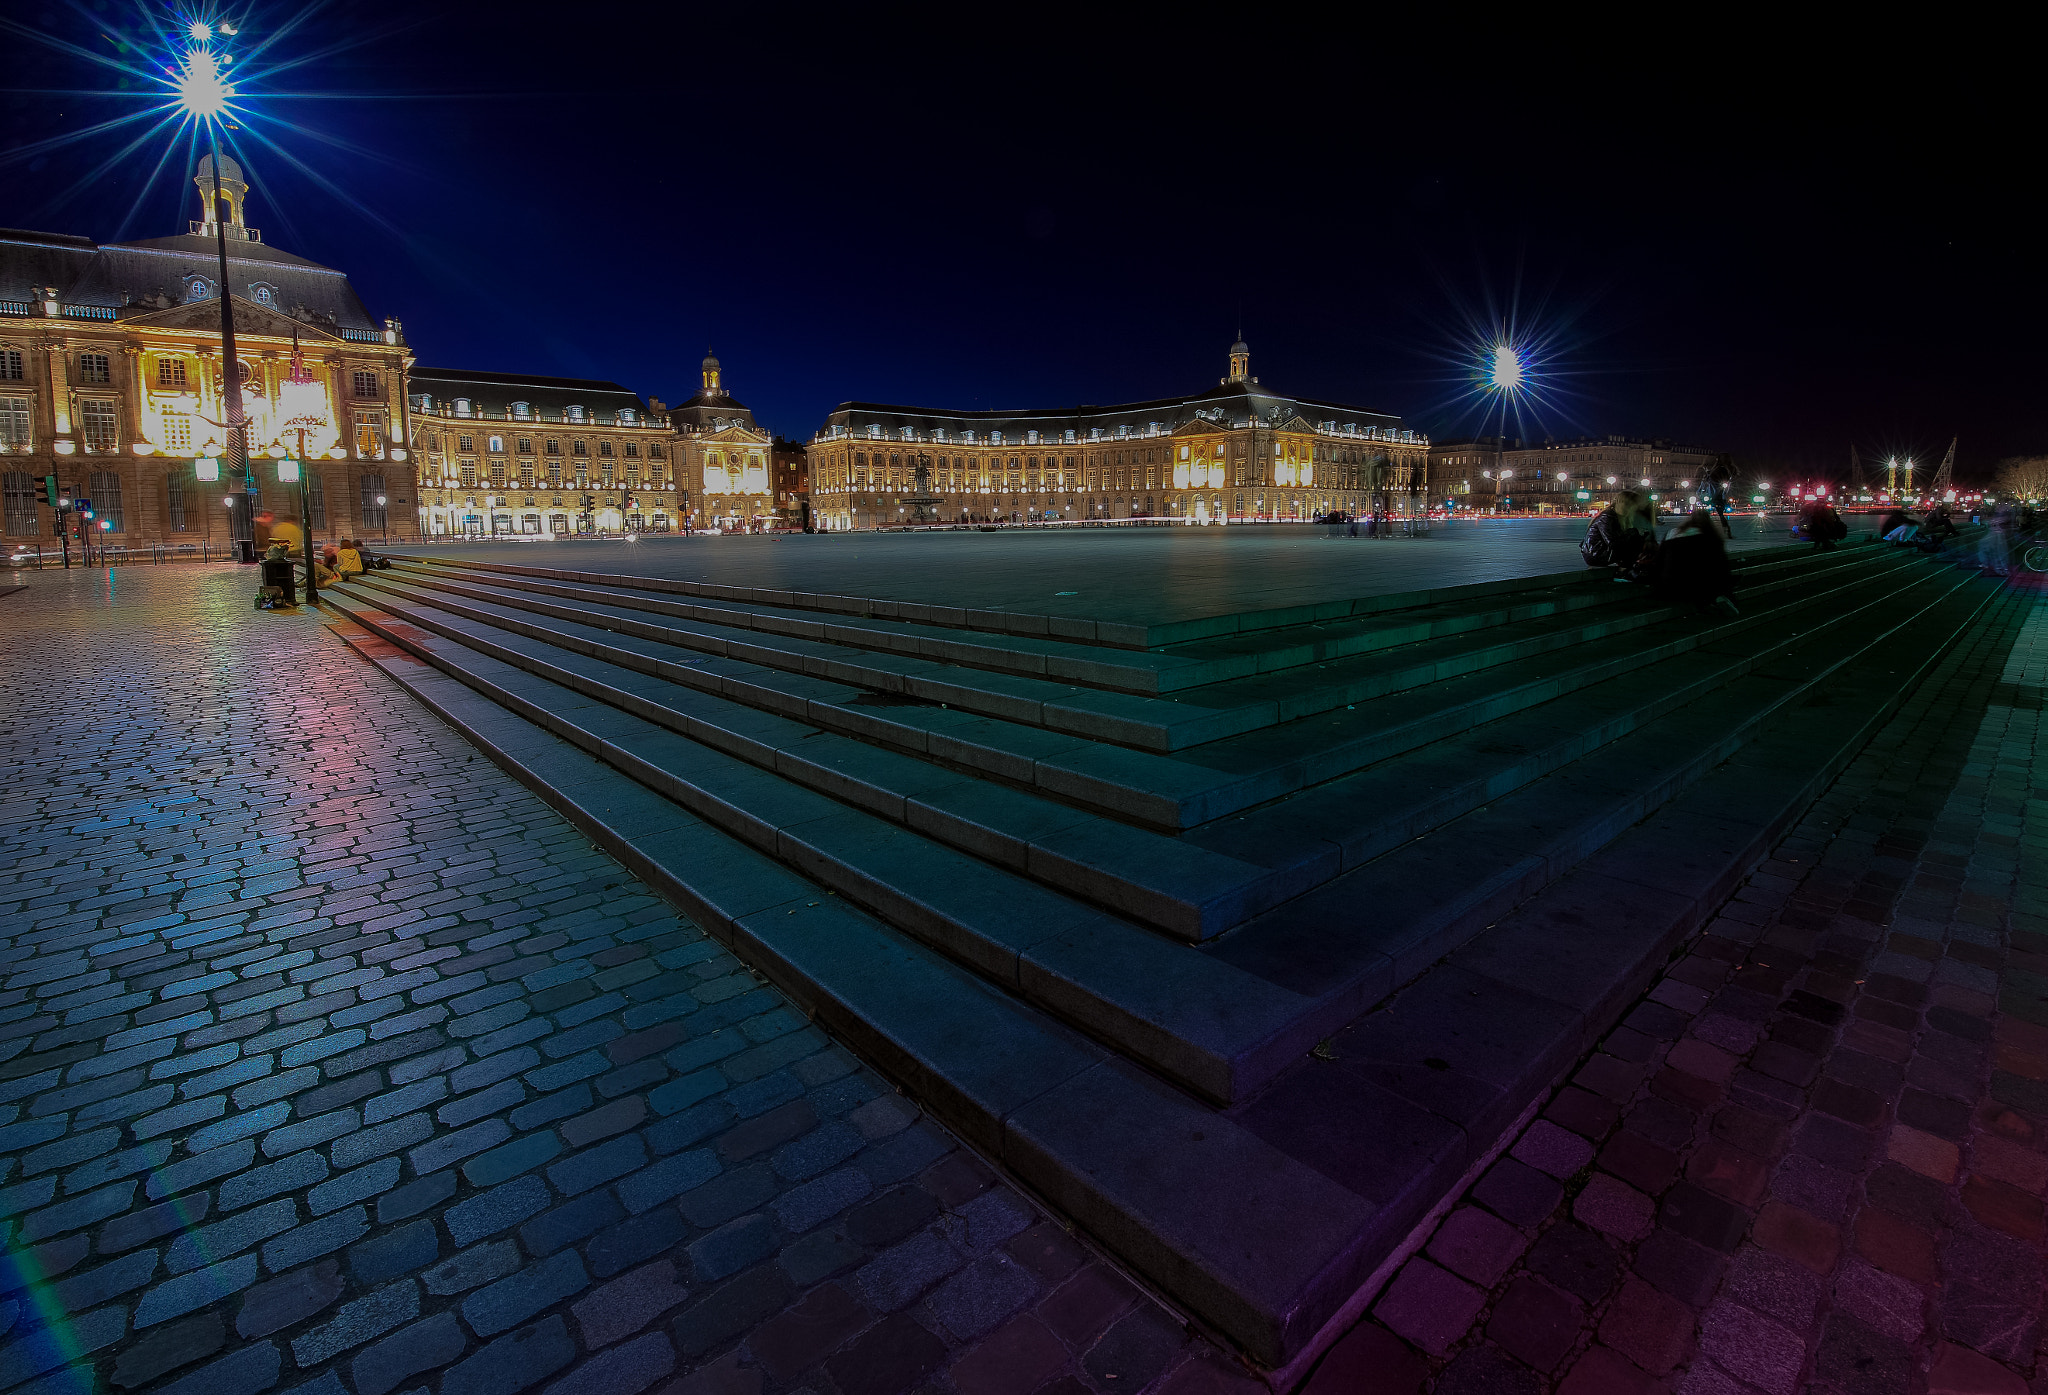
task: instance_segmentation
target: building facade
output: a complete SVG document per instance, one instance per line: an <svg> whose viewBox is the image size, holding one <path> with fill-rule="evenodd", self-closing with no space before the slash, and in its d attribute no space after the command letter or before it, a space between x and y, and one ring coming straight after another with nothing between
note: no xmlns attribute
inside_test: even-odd
<svg viewBox="0 0 2048 1395"><path fill-rule="evenodd" d="M601 533L666 532L681 528L684 516L673 462L674 436L659 399L650 403L615 382L421 367L411 371L408 388L421 464L419 526L426 537L549 537Z"/></svg>
<svg viewBox="0 0 2048 1395"><path fill-rule="evenodd" d="M763 531L776 525L775 493L770 477L771 435L756 423L751 411L726 391L719 360L708 352L701 365L700 393L669 411L668 419L674 433L676 463L682 489L682 507L691 526L734 531Z"/></svg>
<svg viewBox="0 0 2048 1395"><path fill-rule="evenodd" d="M810 487L808 451L803 443L790 441L776 437L771 448L771 480L778 519L783 526L799 528L807 526Z"/></svg>
<svg viewBox="0 0 2048 1395"><path fill-rule="evenodd" d="M1499 486L1503 450L1520 443L1497 436L1435 442L1430 446L1428 466L1431 498L1434 504L1452 509L1491 509L1498 505L1502 496Z"/></svg>
<svg viewBox="0 0 2048 1395"><path fill-rule="evenodd" d="M182 235L116 245L60 234L0 230L0 486L8 541L55 543L56 515L42 504L41 477L52 474L77 497L93 500L103 541L126 545L228 543L231 507L245 507L244 482L219 460L227 451L219 296L230 296L258 517L298 520L299 485L280 483L278 455L307 456L307 498L316 534L406 538L416 536L411 434L404 384L411 357L398 320L372 320L345 274L271 247L243 220L246 186L234 161L222 160L220 216L227 220L228 285L219 285L210 158L197 175L204 214Z"/></svg>
<svg viewBox="0 0 2048 1395"><path fill-rule="evenodd" d="M961 411L847 402L834 411L810 441L812 515L818 527L836 530L888 526L909 521L921 467L943 522L1162 519L1195 522L1303 521L1334 511L1408 513L1422 509L1429 441L1389 413L1272 393L1249 374L1249 350L1241 341L1231 347L1228 373L1216 387L1193 395L1113 406L1011 411Z"/></svg>
<svg viewBox="0 0 2048 1395"><path fill-rule="evenodd" d="M1517 509L1525 499L1529 507L1577 513L1599 507L1620 490L1633 489L1653 495L1662 509L1689 508L1701 476L1720 457L1714 451L1661 438L1643 439L1609 435L1568 440L1547 440L1537 446L1522 446L1502 452L1496 474L1506 470Z"/></svg>

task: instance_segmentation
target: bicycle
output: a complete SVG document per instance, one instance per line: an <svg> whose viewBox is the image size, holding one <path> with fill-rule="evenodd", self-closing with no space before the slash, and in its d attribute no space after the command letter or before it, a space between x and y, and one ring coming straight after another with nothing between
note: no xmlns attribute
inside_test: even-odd
<svg viewBox="0 0 2048 1395"><path fill-rule="evenodd" d="M2021 564L2028 570L2038 573L2048 573L2048 541L2034 541L2027 544L2020 553Z"/></svg>

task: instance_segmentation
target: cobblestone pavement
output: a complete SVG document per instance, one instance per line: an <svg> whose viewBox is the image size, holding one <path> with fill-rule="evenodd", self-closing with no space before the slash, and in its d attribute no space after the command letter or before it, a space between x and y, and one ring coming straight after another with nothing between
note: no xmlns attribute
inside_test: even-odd
<svg viewBox="0 0 2048 1395"><path fill-rule="evenodd" d="M2027 1395L2048 1390L2041 1321L2048 1158L2048 768L2040 716L2048 669L2048 604L2009 595L1845 774L1435 1231L1308 1381L1309 1395L1432 1390L1438 1395L1737 1395L1810 1390L1842 1395Z"/></svg>
<svg viewBox="0 0 2048 1395"><path fill-rule="evenodd" d="M21 1395L145 1389L224 1395L290 1388L326 1395L495 1395L529 1388L555 1395L958 1392L1207 1392L1251 1387L1225 1360L1102 1263L621 867L337 642L315 616L253 613L248 572L194 567L41 574L0 604L7 761L0 822L0 1391Z"/></svg>

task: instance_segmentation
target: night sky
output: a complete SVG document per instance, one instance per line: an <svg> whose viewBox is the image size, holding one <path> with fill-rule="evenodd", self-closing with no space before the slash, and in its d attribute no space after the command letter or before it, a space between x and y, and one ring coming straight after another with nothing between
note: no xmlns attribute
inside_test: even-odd
<svg viewBox="0 0 2048 1395"><path fill-rule="evenodd" d="M309 60L261 89L334 94L334 100L256 100L306 131L266 129L345 197L244 140L237 152L259 180L250 215L270 243L349 272L373 314L400 316L423 364L611 378L672 403L695 390L697 358L714 345L732 391L778 433L803 438L843 399L981 408L1106 403L1195 391L1215 381L1240 323L1266 387L1398 412L1440 440L1479 430L1477 410L1460 404L1463 353L1505 312L1547 344L1556 397L1509 430L1531 440L1590 432L1666 436L1731 452L1757 470L1845 475L1851 450L1933 459L1960 433L1959 476L1982 477L2001 456L2048 451L2041 415L2045 320L2033 159L2014 167L2000 82L1936 76L1890 98L1846 55L1783 54L1768 72L1660 53L1633 64L1566 45L1477 49L1464 37L1305 28L1250 9L1109 28L1099 10L957 11L428 4L318 7L265 56ZM47 94L107 89L116 74L13 33L0 223L116 239L180 232L197 210L180 154L150 183L161 140L84 182L122 143L110 134L25 159L19 148L135 109L134 98ZM106 55L135 10L31 3L9 7L13 22ZM241 48L299 12L282 6L250 15Z"/></svg>

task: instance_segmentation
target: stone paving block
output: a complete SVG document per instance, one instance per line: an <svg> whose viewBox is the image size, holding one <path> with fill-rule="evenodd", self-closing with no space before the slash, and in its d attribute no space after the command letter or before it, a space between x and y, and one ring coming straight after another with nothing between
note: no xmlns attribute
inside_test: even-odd
<svg viewBox="0 0 2048 1395"><path fill-rule="evenodd" d="M310 1367L340 1352L373 1339L420 1315L420 1293L417 1283L407 1280L384 1287L343 1306L329 1321L293 1339L289 1346L299 1367Z"/></svg>
<svg viewBox="0 0 2048 1395"><path fill-rule="evenodd" d="M1432 1354L1442 1355L1452 1342L1463 1335L1484 1301L1485 1293L1429 1262L1417 1259L1406 1264L1374 1306L1374 1316L1388 1328Z"/></svg>
<svg viewBox="0 0 2048 1395"><path fill-rule="evenodd" d="M516 1224L538 1213L548 1205L550 1198L545 1184L537 1177L529 1175L479 1193L443 1212L444 1222L458 1245L463 1246Z"/></svg>
<svg viewBox="0 0 2048 1395"><path fill-rule="evenodd" d="M350 1363L351 1377L359 1395L383 1395L401 1385L408 1377L437 1368L462 1354L466 1341L454 1312L441 1312L408 1327L363 1349Z"/></svg>
<svg viewBox="0 0 2048 1395"><path fill-rule="evenodd" d="M599 1287L573 1305L572 1311L585 1344L590 1349L602 1348L645 1327L648 1323L685 1301L690 1290L677 1281L676 1264L666 1259L644 1266Z"/></svg>
<svg viewBox="0 0 2048 1395"><path fill-rule="evenodd" d="M161 1388L176 1395L253 1395L274 1385L282 1367L282 1354L272 1342L262 1342L236 1351L182 1377Z"/></svg>
<svg viewBox="0 0 2048 1395"><path fill-rule="evenodd" d="M826 1361L826 1369L844 1395L882 1395L888 1391L913 1389L942 1366L947 1352L944 1343L906 1314L898 1314L875 1325L854 1342Z"/></svg>
<svg viewBox="0 0 2048 1395"><path fill-rule="evenodd" d="M1427 1247L1429 1256L1447 1269L1482 1288L1491 1288L1524 1252L1529 1242L1520 1230L1475 1207L1465 1206L1451 1213L1437 1229Z"/></svg>
<svg viewBox="0 0 2048 1395"><path fill-rule="evenodd" d="M204 1313L155 1330L126 1348L114 1364L113 1381L124 1388L139 1386L217 1351L227 1338L224 1325L218 1313Z"/></svg>
<svg viewBox="0 0 2048 1395"><path fill-rule="evenodd" d="M580 1256L571 1249L533 1263L516 1273L476 1291L460 1305L464 1319L478 1335L487 1337L515 1326L547 1308L583 1290L590 1281Z"/></svg>
<svg viewBox="0 0 2048 1395"><path fill-rule="evenodd" d="M340 1298L344 1288L338 1261L330 1258L255 1286L244 1297L236 1322L236 1331L246 1339L269 1335L324 1310Z"/></svg>
<svg viewBox="0 0 2048 1395"><path fill-rule="evenodd" d="M675 1369L675 1352L668 1339L661 1333L650 1333L613 1349L599 1354L548 1387L548 1395L636 1395Z"/></svg>
<svg viewBox="0 0 2048 1395"><path fill-rule="evenodd" d="M1581 1318L1581 1306L1570 1297L1532 1277L1525 1276L1511 1283L1495 1304L1486 1328L1487 1335L1516 1357L1546 1374L1555 1369L1577 1342Z"/></svg>

